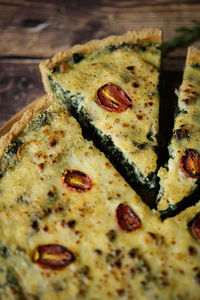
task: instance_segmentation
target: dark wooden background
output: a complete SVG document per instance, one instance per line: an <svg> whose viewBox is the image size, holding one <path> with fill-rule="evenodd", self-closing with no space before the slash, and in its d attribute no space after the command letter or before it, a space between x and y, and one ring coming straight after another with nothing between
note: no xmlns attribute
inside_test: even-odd
<svg viewBox="0 0 200 300"><path fill-rule="evenodd" d="M19 0L0 0L0 127L13 115L36 98L44 93L39 71L38 64L43 58L49 57L60 50L78 43L83 43L91 39L102 38L111 34L121 34L128 30L136 30L146 27L158 27L164 29L164 40L170 39L176 35L176 29L183 26L192 26L192 20L200 20L200 0L131 0L133 1L125 0L90 0L86 1L82 0L53 1L37 0L33 1ZM172 98L174 88L178 86L181 80L182 68L183 68L186 49L181 49L171 53L164 61L165 95L166 99ZM196 44L200 46L200 40Z"/></svg>

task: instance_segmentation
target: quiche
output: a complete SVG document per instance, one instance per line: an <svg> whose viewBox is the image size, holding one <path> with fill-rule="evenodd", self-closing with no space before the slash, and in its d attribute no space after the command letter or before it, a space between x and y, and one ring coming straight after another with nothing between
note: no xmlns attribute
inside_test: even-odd
<svg viewBox="0 0 200 300"><path fill-rule="evenodd" d="M9 122L10 131L0 138L0 300L35 300L102 300L127 299L142 300L199 300L200 288L200 201L192 206L193 202L199 199L198 188L200 174L199 123L200 118L198 105L200 88L200 50L193 47L189 48L183 79L179 94L178 105L173 134L169 148L170 158L166 167L159 170L160 188L157 199L158 203L158 210L150 209L127 182L134 186L135 182L148 186L155 195L158 188L157 174L159 95L158 91L160 60L161 31L152 29L145 29L139 32L130 32L121 36L113 36L100 41L92 41L84 45L75 47L41 63L40 67L45 87L50 96L44 96L33 103L20 114ZM174 217L163 220L167 213L181 207L186 202L191 206ZM8 127L0 129L0 134L4 134ZM98 150L89 138L103 151ZM119 174L118 169L123 173L124 178Z"/></svg>
<svg viewBox="0 0 200 300"><path fill-rule="evenodd" d="M1 151L0 170L1 168L0 188L0 299L35 299L39 300L60 299L82 299L86 300L115 299L136 299L140 300L159 299L163 300L176 299L198 300L200 291L199 278L199 236L200 226L198 217L199 205L188 210L176 218L161 221L158 213L147 206L113 167L103 153L96 149L91 142L83 138L80 126L73 117L68 114L64 107L45 96L35 103L12 128L8 134L0 139ZM184 225L189 222L190 226Z"/></svg>
<svg viewBox="0 0 200 300"><path fill-rule="evenodd" d="M166 167L160 169L158 173L160 180L160 189L157 200L158 202L158 210L164 212L165 215L170 210L175 210L183 204L192 200L189 196L193 194L196 189L197 193L197 197L199 197L198 191L200 174L200 121L200 50L194 47L190 47L188 51L185 69L183 77L183 81L180 87L177 109L177 113L175 118L174 129L169 148L169 155L170 157Z"/></svg>
<svg viewBox="0 0 200 300"><path fill-rule="evenodd" d="M54 95L56 99L66 105L87 133L105 153L131 185L138 182L148 186L153 191L157 185L157 178L156 173L157 169L159 100L158 86L161 51L161 31L156 29L145 29L138 32L129 32L120 36L113 36L100 40L91 41L84 45L77 45L70 49L57 54L52 58L42 62L40 68L45 88L49 95Z"/></svg>

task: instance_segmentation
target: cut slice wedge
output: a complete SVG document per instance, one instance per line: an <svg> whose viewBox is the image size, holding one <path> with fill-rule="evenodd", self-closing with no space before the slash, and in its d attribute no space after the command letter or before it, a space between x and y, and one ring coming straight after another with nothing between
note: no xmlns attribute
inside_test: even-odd
<svg viewBox="0 0 200 300"><path fill-rule="evenodd" d="M182 84L180 88L178 100L177 112L175 120L173 135L169 147L169 152L170 158L167 167L159 169L158 175L160 178L160 191L157 198L158 204L158 210L163 212L165 214L170 211L174 210L183 205L184 203L189 201L189 198L199 186L200 172L200 93L200 50L194 47L190 47L188 51L185 69Z"/></svg>
<svg viewBox="0 0 200 300"><path fill-rule="evenodd" d="M129 32L121 36L112 36L100 41L96 40L83 45L78 45L69 50L59 53L54 57L41 63L40 67L45 88L49 95L54 95L58 100L67 105L72 113L86 130L87 134L95 141L122 173L130 183L139 182L147 185L152 189L156 187L157 181L156 171L157 167L158 134L159 96L158 88L159 80L161 31L156 29L145 29L138 32Z"/></svg>

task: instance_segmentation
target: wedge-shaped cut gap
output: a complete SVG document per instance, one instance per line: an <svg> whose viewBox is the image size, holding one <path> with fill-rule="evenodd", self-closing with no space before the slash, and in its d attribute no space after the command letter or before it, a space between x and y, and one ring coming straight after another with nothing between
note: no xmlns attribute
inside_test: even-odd
<svg viewBox="0 0 200 300"><path fill-rule="evenodd" d="M198 195L200 180L200 121L200 69L193 66L200 64L200 50L194 47L190 47L188 51L185 69L182 82L179 93L177 111L175 118L173 133L170 144L168 148L170 157L168 161L167 167L160 168L158 175L160 178L160 190L157 197L157 202L158 210L161 211L163 216L172 215L186 206L193 205L197 199L198 201Z"/></svg>

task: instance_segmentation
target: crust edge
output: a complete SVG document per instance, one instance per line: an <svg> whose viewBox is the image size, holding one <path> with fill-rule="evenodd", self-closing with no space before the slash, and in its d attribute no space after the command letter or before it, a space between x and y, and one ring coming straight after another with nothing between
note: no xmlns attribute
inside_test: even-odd
<svg viewBox="0 0 200 300"><path fill-rule="evenodd" d="M45 95L34 101L13 117L0 129L0 159L2 158L5 151L8 146L24 129L31 120L39 113L46 108L51 104L53 100L49 97Z"/></svg>
<svg viewBox="0 0 200 300"><path fill-rule="evenodd" d="M187 57L186 59L186 63L187 65L194 64L200 64L200 49L199 49L194 46L190 46L188 49Z"/></svg>
<svg viewBox="0 0 200 300"><path fill-rule="evenodd" d="M141 41L145 41L158 43L162 43L162 32L160 29L150 28L145 28L139 31L129 31L124 34L118 36L114 35L107 37L101 40L92 40L82 45L76 45L69 49L60 52L51 58L43 61L39 65L43 83L46 91L48 93L51 95L51 90L48 79L48 75L52 72L50 70L57 64L63 60L66 60L72 56L73 54L78 52L86 54L92 51L105 48L106 46L123 42L132 42L137 44Z"/></svg>

